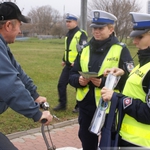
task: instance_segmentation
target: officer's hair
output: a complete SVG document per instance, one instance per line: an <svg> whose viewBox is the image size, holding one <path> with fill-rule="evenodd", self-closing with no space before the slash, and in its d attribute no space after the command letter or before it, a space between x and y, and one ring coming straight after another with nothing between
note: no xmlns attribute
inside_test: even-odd
<svg viewBox="0 0 150 150"><path fill-rule="evenodd" d="M115 28L115 24L108 24L108 26L107 24L108 28Z"/></svg>
<svg viewBox="0 0 150 150"><path fill-rule="evenodd" d="M6 24L7 21L11 21L13 27L15 27L16 23L16 19L11 19L13 20L8 20L0 21L0 29L2 29L4 24Z"/></svg>
<svg viewBox="0 0 150 150"><path fill-rule="evenodd" d="M146 33L150 34L150 30L147 32Z"/></svg>

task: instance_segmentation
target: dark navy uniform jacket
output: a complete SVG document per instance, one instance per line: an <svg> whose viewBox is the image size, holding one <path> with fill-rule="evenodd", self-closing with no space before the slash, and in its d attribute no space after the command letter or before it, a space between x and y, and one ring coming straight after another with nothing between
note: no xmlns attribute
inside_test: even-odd
<svg viewBox="0 0 150 150"><path fill-rule="evenodd" d="M112 34L109 38L103 41L98 41L93 38L89 41L90 50L90 54L89 71L92 72L98 72L105 57L110 48L113 44L119 43L118 39ZM89 115L92 117L95 111L96 107L94 93L94 88L95 86L90 82L89 84L90 88L88 89L90 89L88 93L82 101L78 103L80 107L80 110ZM127 68L128 68L128 64L131 64L133 67L133 61L128 49L126 49L128 48L124 45L122 50L120 59L119 66L120 68L124 69L125 73L124 77L123 75L120 81L120 86L117 87L121 92L123 88L123 86L128 76L129 72ZM79 79L80 73L79 75L78 71L81 71L80 60L80 54L78 55L73 67L70 72L69 81L70 85L71 85L76 88L82 87L79 83ZM101 85L100 87L101 89L104 85L105 78L104 77Z"/></svg>
<svg viewBox="0 0 150 150"><path fill-rule="evenodd" d="M23 71L21 67L15 59L9 48L1 35L0 36L0 113L2 113L9 107L16 111L16 112L20 113L25 116L31 118L35 121L37 121L41 118L42 114L42 113L39 109L39 105L33 101L40 95L36 92L37 87L33 84L33 82L29 76Z"/></svg>

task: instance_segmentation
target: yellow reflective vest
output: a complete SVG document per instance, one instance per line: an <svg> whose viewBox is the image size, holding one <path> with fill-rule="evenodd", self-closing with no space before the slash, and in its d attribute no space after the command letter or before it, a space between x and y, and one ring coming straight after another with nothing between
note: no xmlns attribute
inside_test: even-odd
<svg viewBox="0 0 150 150"><path fill-rule="evenodd" d="M143 147L149 147L150 149L150 125L144 124L137 121L132 117L126 114L124 117L121 128L120 133L120 134L124 140L129 142L130 143ZM134 68L130 74L129 77L126 82L123 92L124 95L137 99L137 98L142 100L145 104L146 103L145 100L146 94L143 89L142 86L142 82L145 76L148 72L150 69L150 63L148 63L143 66L139 68L139 65Z"/></svg>
<svg viewBox="0 0 150 150"><path fill-rule="evenodd" d="M114 44L110 49L107 54L105 58L104 59L104 60L98 73L98 77L99 76L103 74L105 69L107 68L118 67L120 59L121 52L122 50L122 46L118 44ZM85 47L82 51L80 58L80 63L82 71L83 72L88 72L89 70L88 71L88 66L90 55L90 50L88 45L87 47ZM85 86L87 87L77 88L76 97L76 98L78 101L82 101L88 92L89 90L89 85ZM95 87L95 97L96 105L98 106L99 101L101 97L100 89L101 91L101 89L97 87Z"/></svg>
<svg viewBox="0 0 150 150"><path fill-rule="evenodd" d="M67 36L65 39L65 51L64 60L67 61L68 60L70 63L73 63L78 53L78 51L76 45L79 43L82 32L85 32L86 35L87 33L83 30L79 31L81 30L77 31L73 37L69 46L69 50L68 50L67 49L67 44L66 46L67 40ZM68 55L67 57L67 50L68 51ZM68 57L69 58L68 59L66 58Z"/></svg>

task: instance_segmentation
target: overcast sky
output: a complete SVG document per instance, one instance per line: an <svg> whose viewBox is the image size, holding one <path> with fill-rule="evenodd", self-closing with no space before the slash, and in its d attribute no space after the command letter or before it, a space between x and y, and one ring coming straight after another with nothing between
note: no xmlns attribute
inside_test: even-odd
<svg viewBox="0 0 150 150"><path fill-rule="evenodd" d="M49 5L53 8L59 11L61 14L62 15L67 12L73 13L79 16L80 14L80 12L81 0L16 0L17 4L22 11L23 9L23 14L26 15L27 15L27 14L31 9L32 8L40 7L42 6ZM142 7L142 12L145 13L147 12L147 6L146 8L147 2L149 0L137 0L141 3L139 3ZM90 1L92 0L87 0Z"/></svg>
<svg viewBox="0 0 150 150"><path fill-rule="evenodd" d="M23 8L23 13L26 14L32 9L30 8L35 8L37 7L49 5L53 8L59 11L61 14L62 15L67 12L74 13L77 15L81 14L80 13L80 1L82 0L16 0L17 3L16 3L22 11Z"/></svg>

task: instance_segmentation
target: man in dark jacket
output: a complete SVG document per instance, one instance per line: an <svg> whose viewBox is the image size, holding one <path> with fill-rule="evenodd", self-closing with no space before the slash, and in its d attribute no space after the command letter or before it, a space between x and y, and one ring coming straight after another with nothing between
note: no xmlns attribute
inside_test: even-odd
<svg viewBox="0 0 150 150"><path fill-rule="evenodd" d="M15 59L8 46L8 44L14 43L16 36L21 33L20 26L21 26L21 22L27 23L31 22L31 19L21 14L21 12L17 5L11 2L5 2L0 4L0 71L0 113L2 113L9 107L15 111L29 118L32 118L35 122L39 121L40 123L43 118L47 119L47 122L44 124L47 125L51 122L52 118L52 116L49 111L40 112L39 108L39 104L46 101L46 98L39 95L36 90L37 88L33 83L32 79L24 72L19 64ZM1 132L0 135L0 146L1 150L5 150L8 149L13 150L17 150L6 137Z"/></svg>
<svg viewBox="0 0 150 150"><path fill-rule="evenodd" d="M60 110L64 110L66 109L67 101L67 87L69 79L69 74L70 70L74 64L74 61L78 53L79 51L80 53L80 44L81 46L84 45L87 41L87 36L85 32L85 31L79 29L77 21L77 16L73 14L67 13L66 16L66 26L69 31L68 32L65 39L65 51L62 62L62 66L64 67L62 71L59 79L58 86L59 103L53 110L57 111ZM72 111L74 112L78 112L78 106L76 105L74 110Z"/></svg>
<svg viewBox="0 0 150 150"><path fill-rule="evenodd" d="M73 67L70 72L69 81L70 84L77 89L76 99L78 100L79 110L79 137L82 143L83 150L97 150L98 142L98 136L92 133L88 130L92 120L95 111L101 97L100 93L101 89L104 85L106 79L102 76L105 69L109 66L117 66L124 69L126 73L124 77L128 75L130 68L132 69L133 63L130 53L126 46L118 41L114 34L114 26L117 19L114 15L104 11L98 10L93 10L92 13L92 22L91 24L93 36L87 45L83 48L82 53L78 55ZM81 75L79 72L80 71L84 73L90 72L94 72L98 74L97 77L87 78ZM123 86L117 87L120 92L122 90ZM123 83L120 85L124 85L123 80L119 81ZM130 65L131 67L127 67Z"/></svg>

